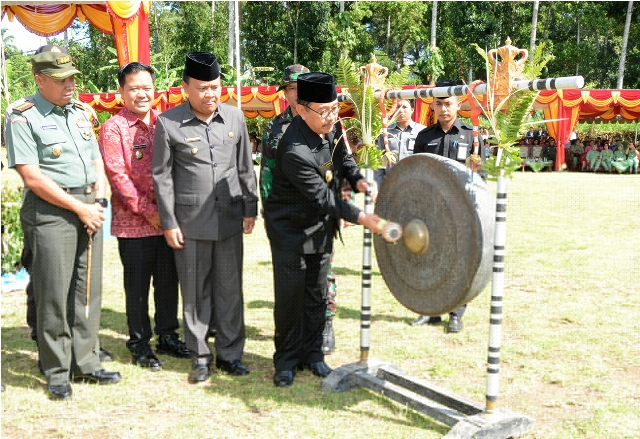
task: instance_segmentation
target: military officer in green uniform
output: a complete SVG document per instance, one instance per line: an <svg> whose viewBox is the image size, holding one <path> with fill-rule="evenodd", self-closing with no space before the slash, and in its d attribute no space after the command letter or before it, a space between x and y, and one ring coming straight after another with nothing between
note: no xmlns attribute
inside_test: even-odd
<svg viewBox="0 0 640 439"><path fill-rule="evenodd" d="M609 147L609 146L608 142L604 142L603 148L600 152L600 160L601 166L608 172L612 171L611 170L611 164L613 157L613 152Z"/></svg>
<svg viewBox="0 0 640 439"><path fill-rule="evenodd" d="M23 179L26 193L21 212L22 227L33 253L32 271L37 308L37 326L39 354L43 370L48 382L48 393L54 399L67 399L72 393L70 379L106 384L120 382L120 373L104 371L100 365L98 337L101 304L102 238L101 228L104 220L104 170L97 142L92 129L91 115L82 105L72 99L75 89L75 74L79 73L69 55L56 51L36 54L31 60L38 91L32 100L14 108L6 132L9 165L17 170Z"/></svg>
<svg viewBox="0 0 640 439"><path fill-rule="evenodd" d="M595 173L601 164L600 152L598 150L596 146L594 146L589 150L586 155L586 159L589 165L589 170L593 170Z"/></svg>

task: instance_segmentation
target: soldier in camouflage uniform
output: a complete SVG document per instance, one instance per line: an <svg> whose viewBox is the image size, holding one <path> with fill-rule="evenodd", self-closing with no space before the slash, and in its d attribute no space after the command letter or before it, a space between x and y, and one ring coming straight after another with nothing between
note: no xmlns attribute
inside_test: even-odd
<svg viewBox="0 0 640 439"><path fill-rule="evenodd" d="M296 110L297 98L297 78L300 74L309 73L309 69L302 65L297 64L286 67L281 85L277 91L284 90L284 94L289 106L280 114L270 121L261 139L260 186L260 194L263 206L271 191L273 173L276 163L276 152L279 141L297 114ZM328 300L326 325L323 334L323 352L326 356L334 350L335 340L332 322L336 308L336 283L331 264L327 276L329 296Z"/></svg>
<svg viewBox="0 0 640 439"><path fill-rule="evenodd" d="M278 115L268 124L261 141L261 155L262 153L260 176L260 192L263 204L271 192L272 174L275 167L275 154L280 139L297 113L295 109L297 96L297 76L303 73L309 73L309 69L302 65L298 64L289 66L285 70L284 77L281 85L277 91L284 90L284 94L289 106L282 113Z"/></svg>

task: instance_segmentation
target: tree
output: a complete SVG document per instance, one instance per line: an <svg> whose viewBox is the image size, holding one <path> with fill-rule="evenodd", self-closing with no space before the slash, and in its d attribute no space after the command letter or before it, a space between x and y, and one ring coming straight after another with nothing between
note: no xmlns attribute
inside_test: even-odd
<svg viewBox="0 0 640 439"><path fill-rule="evenodd" d="M530 39L529 54L532 56L529 60L530 65L533 61L533 56L536 40L537 25L539 8L539 0L535 0L533 3L532 24L531 35Z"/></svg>
<svg viewBox="0 0 640 439"><path fill-rule="evenodd" d="M619 67L618 74L617 87L615 88L621 89L623 85L624 72L627 47L630 26L633 6L633 0L629 0L624 31L623 36Z"/></svg>

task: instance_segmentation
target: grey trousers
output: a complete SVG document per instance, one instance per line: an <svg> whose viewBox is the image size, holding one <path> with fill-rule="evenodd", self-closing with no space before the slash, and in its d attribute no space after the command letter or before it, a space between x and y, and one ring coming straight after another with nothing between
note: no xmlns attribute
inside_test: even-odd
<svg viewBox="0 0 640 439"><path fill-rule="evenodd" d="M224 240L218 241L184 239L184 249L174 250L183 303L184 333L186 346L194 356L209 362L212 356L206 340L210 322L212 322L217 331L215 342L216 356L221 360L229 361L240 360L243 354L245 339L244 310L242 283L243 237L241 233Z"/></svg>
<svg viewBox="0 0 640 439"><path fill-rule="evenodd" d="M29 191L25 197L21 212L22 226L33 255L32 271L37 310L37 329L39 356L49 385L67 384L71 374L87 374L100 369L98 333L100 319L102 287L102 230L93 236L92 248L89 318L85 318L89 236L78 216L74 213L51 204ZM94 203L94 194L73 196L86 203Z"/></svg>

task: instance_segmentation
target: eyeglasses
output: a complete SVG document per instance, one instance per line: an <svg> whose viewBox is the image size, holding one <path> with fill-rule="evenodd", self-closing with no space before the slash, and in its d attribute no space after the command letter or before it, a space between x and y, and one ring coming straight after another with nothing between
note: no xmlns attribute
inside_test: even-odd
<svg viewBox="0 0 640 439"><path fill-rule="evenodd" d="M329 109L322 112L319 112L307 105L304 105L305 107L319 115L320 117L324 119L328 118L329 115L338 115L340 110L340 106L338 105L335 106Z"/></svg>

